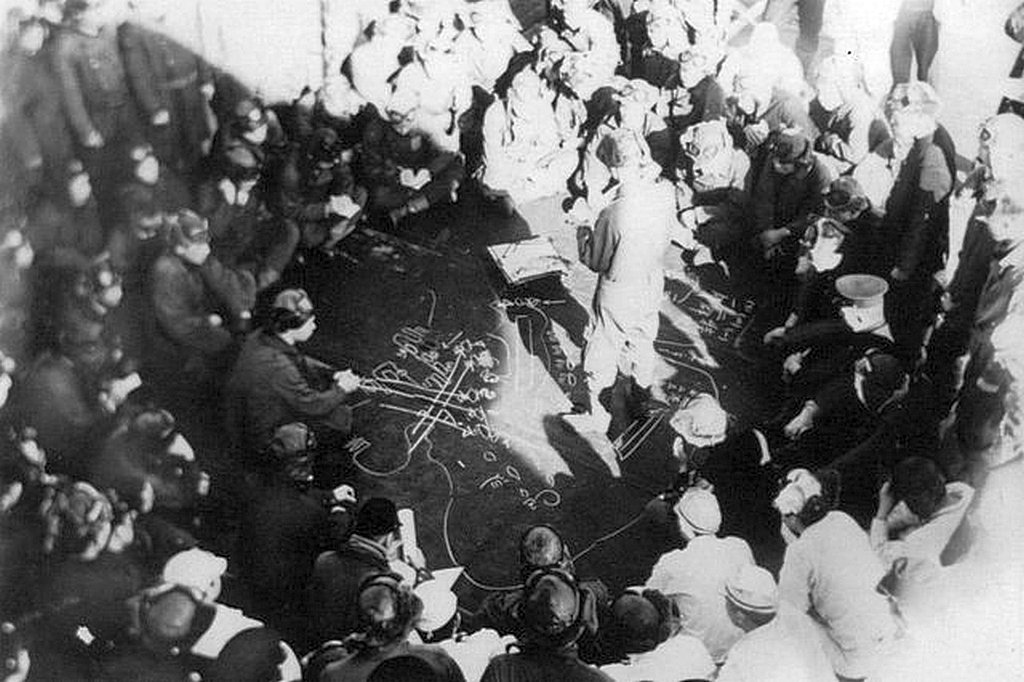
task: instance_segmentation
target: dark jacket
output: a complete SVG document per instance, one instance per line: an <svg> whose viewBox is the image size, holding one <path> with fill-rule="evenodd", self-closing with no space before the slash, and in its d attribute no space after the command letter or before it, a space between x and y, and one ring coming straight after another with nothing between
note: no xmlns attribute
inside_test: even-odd
<svg viewBox="0 0 1024 682"><path fill-rule="evenodd" d="M368 679L375 668L383 661L401 656L408 656L418 658L426 662L437 675L437 679L447 682L465 682L465 678L458 665L445 650L438 646L426 645L414 645L404 641L386 647L357 652L327 666L320 676L321 682L363 682Z"/></svg>
<svg viewBox="0 0 1024 682"><path fill-rule="evenodd" d="M354 534L339 550L323 553L316 559L309 587L309 612L318 641L343 638L357 629L359 624L357 598L360 585L365 578L371 575L390 570L383 546Z"/></svg>
<svg viewBox="0 0 1024 682"><path fill-rule="evenodd" d="M864 95L860 100L842 105L836 110L830 111L823 108L816 98L809 104L809 116L821 132L815 141L815 150L854 165L860 162L869 151L878 147L890 137L887 127L878 108L868 96Z"/></svg>
<svg viewBox="0 0 1024 682"><path fill-rule="evenodd" d="M985 222L986 218L991 215L995 207L995 202L980 197L966 229L957 268L947 289L952 305L942 326L944 339L953 346L952 352L965 353L980 298L990 271L990 266L997 253L997 243L993 238Z"/></svg>
<svg viewBox="0 0 1024 682"><path fill-rule="evenodd" d="M687 91L689 96L690 111L684 114L673 115L671 111L666 120L674 130L681 131L694 124L700 122L723 119L725 115L725 90L713 75L708 75Z"/></svg>
<svg viewBox="0 0 1024 682"><path fill-rule="evenodd" d="M119 188L117 194L117 222L109 241L108 248L116 266L128 276L131 282L138 290L142 290L142 282L159 253L153 246L164 243L158 230L146 238L139 237L135 221L138 216L160 214L173 215L181 209L191 208L193 203L191 195L185 183L168 168L161 168L160 176L154 185L148 185L133 177Z"/></svg>
<svg viewBox="0 0 1024 682"><path fill-rule="evenodd" d="M193 266L172 253L164 253L154 264L150 275L149 290L153 322L147 351L153 351L153 359L167 369L189 372L195 370L201 373L207 368L208 361L228 351L233 339L229 326L243 311L251 309L255 298L255 284L251 275L235 272L222 265L211 255L201 267ZM224 323L220 326L211 326L208 317L211 313L220 315Z"/></svg>
<svg viewBox="0 0 1024 682"><path fill-rule="evenodd" d="M38 253L53 253L61 260L60 252L70 252L88 257L95 256L103 250L106 238L99 218L97 204L95 198L91 198L82 206L78 207L70 205L65 192L62 196L56 192L42 194L30 210L27 236L33 247Z"/></svg>
<svg viewBox="0 0 1024 682"><path fill-rule="evenodd" d="M12 404L17 406L17 421L37 429L39 445L47 452L52 472L84 476L84 469L96 437L110 420L99 401L99 386L97 378L65 356L45 351L33 362L12 399Z"/></svg>
<svg viewBox="0 0 1024 682"><path fill-rule="evenodd" d="M317 491L303 492L290 482L280 481L263 488L242 515L236 554L240 575L263 609L301 604L306 586L312 574L315 558L338 540L332 517ZM347 515L341 514L337 520L347 519Z"/></svg>
<svg viewBox="0 0 1024 682"><path fill-rule="evenodd" d="M892 236L890 262L894 267L898 267L912 278L929 276L941 269L948 249L949 201L955 177L955 148L948 133L940 124L932 135L917 139L901 166L885 207L885 233ZM891 144L883 146L882 155L891 150Z"/></svg>
<svg viewBox="0 0 1024 682"><path fill-rule="evenodd" d="M253 250L262 225L273 218L265 204L259 188L254 189L244 203L229 203L219 186L220 178L203 183L198 190L198 207L200 214L208 219L213 251L220 261L233 267L255 256Z"/></svg>
<svg viewBox="0 0 1024 682"><path fill-rule="evenodd" d="M331 211L330 200L332 196L347 195L361 207L365 206L367 195L366 190L357 185L351 167L341 161L333 169L321 171L304 162L304 154L296 147L285 159L271 183L274 188L269 202L278 216L296 224L301 231L304 243L308 246L315 246L325 241L331 228L348 220ZM356 219L360 214L356 213L351 219Z"/></svg>
<svg viewBox="0 0 1024 682"><path fill-rule="evenodd" d="M754 182L750 206L753 234L757 234L766 230L784 227L807 217L821 205L822 195L830 181L830 172L816 156L812 155L807 165L800 167L793 173L786 175L776 173L770 160L764 162Z"/></svg>
<svg viewBox="0 0 1024 682"><path fill-rule="evenodd" d="M423 195L431 205L440 202L451 193L450 182L461 181L464 169L457 154L439 149L425 136L419 136L419 142L414 142L415 136L402 136L387 122L378 117L367 124L362 141L361 171L368 185L373 188L386 187L402 187L399 182L400 167L414 170L425 169L430 171L432 179L417 192L407 191L410 196L416 193Z"/></svg>
<svg viewBox="0 0 1024 682"><path fill-rule="evenodd" d="M556 651L532 650L528 649L517 653L500 655L491 660L482 677L482 682L548 682L555 680L562 682L611 682L612 678L596 668L587 665L578 659L574 650Z"/></svg>
<svg viewBox="0 0 1024 682"><path fill-rule="evenodd" d="M15 155L24 167L40 159L50 181L59 181L68 162L73 156L72 142L60 97L56 95L59 90L49 45L35 55L31 56L16 52L9 56L10 62L2 86L6 117L3 124Z"/></svg>
<svg viewBox="0 0 1024 682"><path fill-rule="evenodd" d="M150 30L133 23L125 23L119 27L119 37L125 65L139 108L149 117L161 109L172 109L175 91L184 91L199 97L199 86L213 82L213 75L207 63L193 52L161 32ZM189 122L201 124L202 132L207 133L205 115L199 120Z"/></svg>
<svg viewBox="0 0 1024 682"><path fill-rule="evenodd" d="M343 404L348 394L333 382L334 369L303 354L274 335L261 331L249 337L245 342L227 383L225 412L230 436L235 444L250 451L261 452L268 448L277 427L294 422L302 422L313 428L325 425L347 429L351 410Z"/></svg>
<svg viewBox="0 0 1024 682"><path fill-rule="evenodd" d="M105 26L94 36L69 27L56 36L54 62L65 110L72 128L79 141L83 141L95 130L108 139L115 137L118 131L108 127L105 123L116 124L118 119L99 116L102 111L133 105L126 74L121 56L117 30L114 26Z"/></svg>

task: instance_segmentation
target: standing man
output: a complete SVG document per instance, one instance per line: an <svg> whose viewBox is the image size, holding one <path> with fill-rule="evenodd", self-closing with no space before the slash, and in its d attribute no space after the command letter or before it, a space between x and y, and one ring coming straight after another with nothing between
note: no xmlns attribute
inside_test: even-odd
<svg viewBox="0 0 1024 682"><path fill-rule="evenodd" d="M209 122L207 103L214 95L213 71L209 65L191 50L169 37L168 12L179 5L168 0L150 0L146 3L147 17L153 21L153 28L146 28L138 23L124 23L120 29L120 43L129 80L138 103L150 125L152 137L162 162L181 175L190 177L197 171L204 149L212 134Z"/></svg>
<svg viewBox="0 0 1024 682"><path fill-rule="evenodd" d="M927 82L931 65L938 51L939 41L939 23L935 15L935 0L902 0L895 22L890 54L893 84L908 83L911 79L912 66L916 60L916 79Z"/></svg>
<svg viewBox="0 0 1024 682"><path fill-rule="evenodd" d="M701 639L716 662L722 662L730 648L744 633L730 620L722 594L727 581L744 567L754 565L753 556L747 541L734 537L717 537L722 521L721 511L716 497L709 489L691 488L684 493L674 508L679 531L686 546L661 555L644 587L659 591L674 601L679 608L682 633Z"/></svg>
<svg viewBox="0 0 1024 682"><path fill-rule="evenodd" d="M671 185L657 181L658 167L642 163L650 155L641 137L631 130L619 129L608 133L598 146L597 157L609 168L613 182L618 184L611 203L601 211L594 227L579 226L577 236L580 261L599 275L583 359L584 374L590 401L589 412L565 415L564 420L582 435L595 434L605 441L611 415L600 403L600 392L614 384L618 368L632 378L642 394L650 395L655 359L654 340L658 331L659 308L663 292L663 271L661 262L675 218L674 192ZM618 475L613 451L609 468Z"/></svg>
<svg viewBox="0 0 1024 682"><path fill-rule="evenodd" d="M797 8L799 32L796 43L796 52L804 69L805 76L810 80L815 64L815 59L819 46L824 14L825 0L768 0L763 17L763 21L774 23L781 28L786 24L793 6Z"/></svg>
<svg viewBox="0 0 1024 682"><path fill-rule="evenodd" d="M936 274L943 268L949 245L949 200L955 176L955 149L952 139L936 118L940 104L936 92L926 82L896 84L886 104L886 112L893 134L890 165L896 170L894 183L885 207L884 234L890 235L894 251L890 256L892 292L887 302L886 316L891 322L894 338L905 360L912 361L918 357L926 329L932 320L935 308Z"/></svg>
<svg viewBox="0 0 1024 682"><path fill-rule="evenodd" d="M129 149L142 140L140 122L121 55L113 4L107 0L72 0L65 5L66 28L57 35L54 55L54 65L70 126L82 150L82 159L95 182L101 209L116 188L120 170Z"/></svg>

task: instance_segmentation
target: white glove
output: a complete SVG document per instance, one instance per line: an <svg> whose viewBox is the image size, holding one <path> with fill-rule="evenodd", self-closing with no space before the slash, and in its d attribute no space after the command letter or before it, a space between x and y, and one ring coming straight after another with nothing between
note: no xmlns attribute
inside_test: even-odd
<svg viewBox="0 0 1024 682"><path fill-rule="evenodd" d="M133 372L127 376L110 381L109 385L107 389L111 399L118 405L122 404L132 392L141 386L142 382L138 373Z"/></svg>
<svg viewBox="0 0 1024 682"><path fill-rule="evenodd" d="M329 209L331 213L342 217L348 219L358 213L360 209L359 205L348 196L343 194L330 197L329 204Z"/></svg>
<svg viewBox="0 0 1024 682"><path fill-rule="evenodd" d="M401 168L399 175L399 180L402 185L406 187L417 191L431 181L432 176L429 170L424 168L414 172L414 171L408 168Z"/></svg>
<svg viewBox="0 0 1024 682"><path fill-rule="evenodd" d="M157 126L164 126L169 124L170 120L170 113L165 109L161 109L153 114L151 121L152 125Z"/></svg>
<svg viewBox="0 0 1024 682"><path fill-rule="evenodd" d="M341 389L347 393L353 392L360 387L362 379L350 370L335 372L334 378L335 382Z"/></svg>
<svg viewBox="0 0 1024 682"><path fill-rule="evenodd" d="M92 149L102 148L105 143L103 136L98 131L92 130L83 142L83 146Z"/></svg>
<svg viewBox="0 0 1024 682"><path fill-rule="evenodd" d="M349 484L342 484L332 490L332 497L335 502L339 504L345 502L355 503L357 500L355 491Z"/></svg>
<svg viewBox="0 0 1024 682"><path fill-rule="evenodd" d="M792 376L799 372L802 367L803 353L798 352L792 354L786 358L783 364L783 368L784 376Z"/></svg>

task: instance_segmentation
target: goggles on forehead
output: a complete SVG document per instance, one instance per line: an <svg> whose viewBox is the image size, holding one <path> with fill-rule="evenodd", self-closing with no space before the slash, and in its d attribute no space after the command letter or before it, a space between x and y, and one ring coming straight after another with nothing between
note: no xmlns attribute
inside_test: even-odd
<svg viewBox="0 0 1024 682"><path fill-rule="evenodd" d="M845 237L846 231L840 223L834 220L827 218L821 218L808 225L801 238L801 243L806 247L812 247L820 239L841 239Z"/></svg>

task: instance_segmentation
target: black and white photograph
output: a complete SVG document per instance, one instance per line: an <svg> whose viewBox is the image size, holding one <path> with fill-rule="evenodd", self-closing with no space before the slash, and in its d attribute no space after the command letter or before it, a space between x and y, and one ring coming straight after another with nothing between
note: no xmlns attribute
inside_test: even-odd
<svg viewBox="0 0 1024 682"><path fill-rule="evenodd" d="M1024 678L1024 6L1022 0L0 0L0 682L1007 682Z"/></svg>

